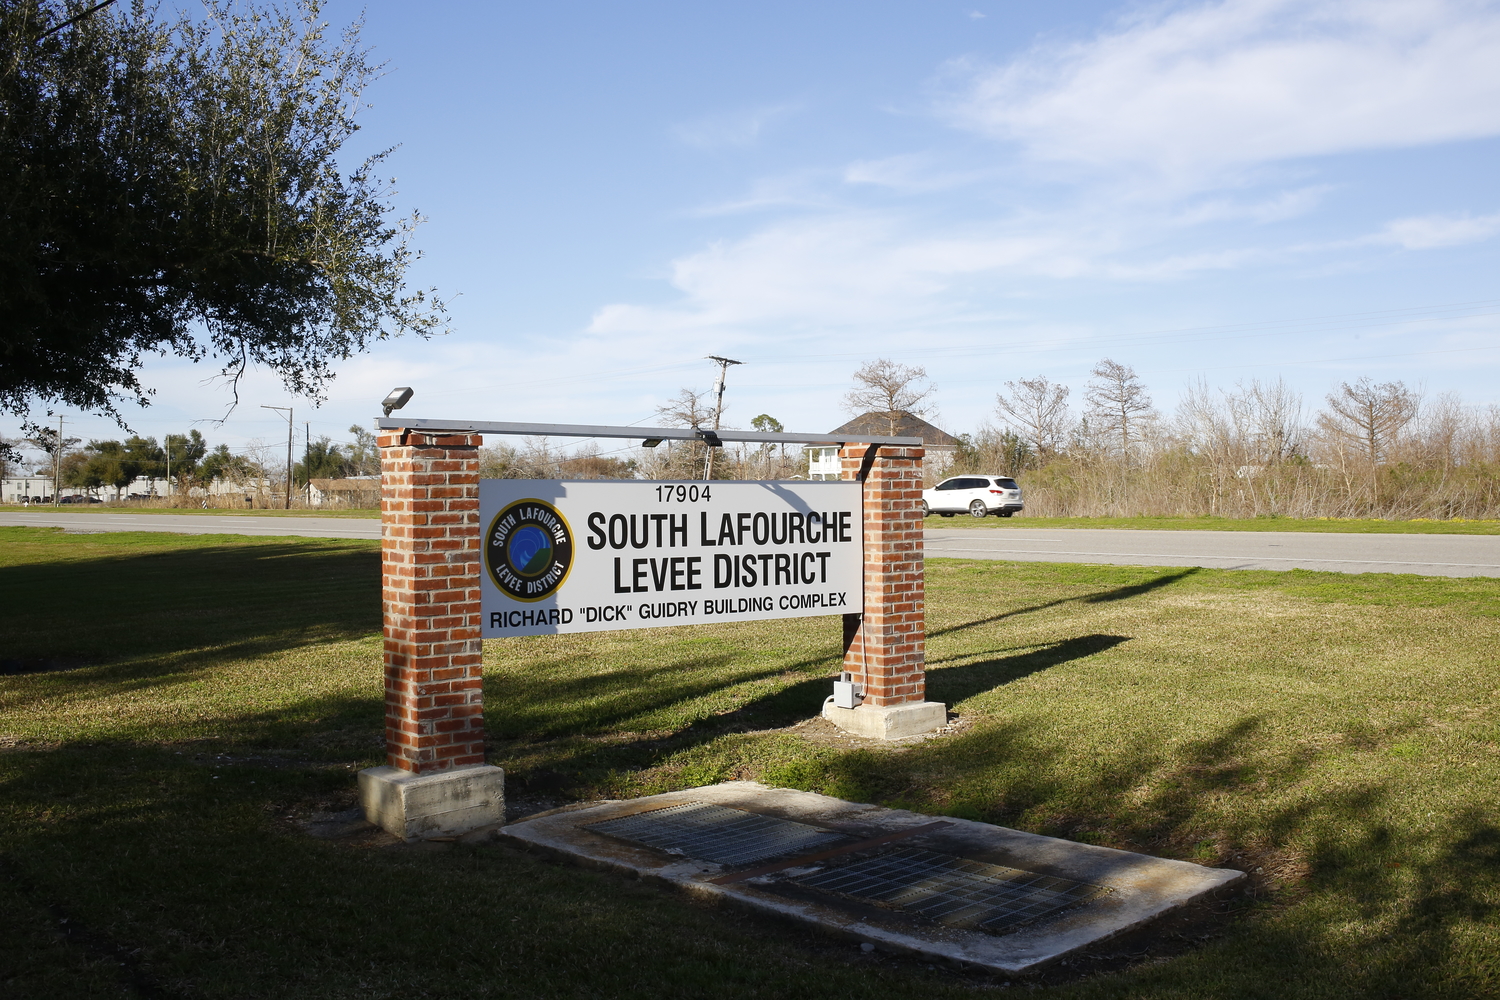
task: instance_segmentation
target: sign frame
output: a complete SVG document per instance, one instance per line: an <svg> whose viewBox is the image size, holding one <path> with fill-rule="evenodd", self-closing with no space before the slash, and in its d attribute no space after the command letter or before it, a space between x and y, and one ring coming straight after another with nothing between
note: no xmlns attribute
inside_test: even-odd
<svg viewBox="0 0 1500 1000"><path fill-rule="evenodd" d="M537 480L484 479L480 481L481 617L483 639L847 614L863 609L864 555L862 521L862 484L852 481L754 480Z"/></svg>

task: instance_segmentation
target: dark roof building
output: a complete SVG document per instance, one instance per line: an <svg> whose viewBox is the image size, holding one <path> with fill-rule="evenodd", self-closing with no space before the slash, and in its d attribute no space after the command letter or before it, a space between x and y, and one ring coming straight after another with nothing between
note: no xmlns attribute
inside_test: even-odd
<svg viewBox="0 0 1500 1000"><path fill-rule="evenodd" d="M894 436L920 437L928 450L952 450L960 443L955 437L915 415L905 411L895 411ZM884 412L869 412L855 418L829 433L851 441L857 441L872 437L892 436L891 416Z"/></svg>

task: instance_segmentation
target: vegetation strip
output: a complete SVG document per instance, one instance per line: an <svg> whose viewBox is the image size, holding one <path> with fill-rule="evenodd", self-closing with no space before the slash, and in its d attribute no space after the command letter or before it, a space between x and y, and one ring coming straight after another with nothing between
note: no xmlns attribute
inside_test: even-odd
<svg viewBox="0 0 1500 1000"><path fill-rule="evenodd" d="M1093 952L1036 980L1042 995L1075 998L1482 996L1500 993L1500 863L1499 580L932 560L928 568L929 692L959 715L945 735L903 747L867 743L811 722L840 659L838 630L817 619L500 641L486 649L488 755L506 767L515 811L694 788L738 776L782 786L1247 871L1249 888ZM10 947L0 950L0 994L25 998L118 993L118 962L67 942L50 905L109 942L129 942L143 975L167 994L205 997L530 996L799 996L816 986L833 997L966 996L999 980L885 956L796 928L490 845L393 846L369 833L317 839L306 830L348 828L355 773L383 756L377 541L112 534L0 528L0 646L7 658L66 667L0 678L0 843L26 885L0 876ZM402 948L391 948L388 915L400 909Z"/></svg>

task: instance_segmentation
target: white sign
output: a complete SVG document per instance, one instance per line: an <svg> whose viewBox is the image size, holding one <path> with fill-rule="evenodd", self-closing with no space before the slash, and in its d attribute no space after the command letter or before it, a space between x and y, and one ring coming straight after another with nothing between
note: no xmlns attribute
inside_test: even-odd
<svg viewBox="0 0 1500 1000"><path fill-rule="evenodd" d="M860 484L852 482L734 482L578 481L483 479L480 484L483 637L488 638L853 613L862 609L863 558Z"/></svg>

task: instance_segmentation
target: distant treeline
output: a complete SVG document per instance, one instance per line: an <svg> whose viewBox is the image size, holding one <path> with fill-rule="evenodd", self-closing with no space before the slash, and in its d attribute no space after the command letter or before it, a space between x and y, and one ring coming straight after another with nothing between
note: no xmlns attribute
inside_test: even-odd
<svg viewBox="0 0 1500 1000"><path fill-rule="evenodd" d="M23 441L6 441L10 448L0 469L6 476L20 472L49 477L60 467L62 487L90 491L112 490L119 494L141 480L167 480L169 492L181 492L216 481L255 485L258 490L283 490L287 471L285 447L258 441L237 453L224 444L212 446L196 428L184 434L168 434L162 439L136 435L123 440L62 438L51 428L43 428L36 435ZM357 476L378 476L381 468L374 434L356 425L349 428L353 441L340 444L325 436L295 443L291 478L299 488L312 479L339 479ZM34 460L26 461L24 449L31 452Z"/></svg>
<svg viewBox="0 0 1500 1000"><path fill-rule="evenodd" d="M1008 382L997 398L997 424L964 436L948 472L991 471L1022 475L1028 514L1043 516L1147 516L1455 518L1500 518L1500 406L1467 406L1455 392L1428 397L1398 381L1377 383L1368 378L1335 386L1316 411L1305 410L1302 398L1281 380L1239 382L1231 389L1213 388L1201 379L1190 386L1174 413L1165 416L1154 408L1148 390L1130 368L1106 359L1096 367L1078 412L1069 405L1069 389L1041 377Z"/></svg>

